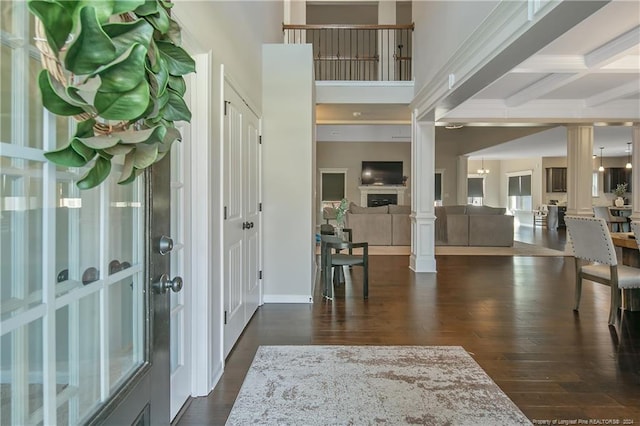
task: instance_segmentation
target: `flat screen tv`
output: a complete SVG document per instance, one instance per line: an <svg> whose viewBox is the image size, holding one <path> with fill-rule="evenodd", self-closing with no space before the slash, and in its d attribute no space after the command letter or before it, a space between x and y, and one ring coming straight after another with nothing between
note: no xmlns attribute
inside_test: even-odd
<svg viewBox="0 0 640 426"><path fill-rule="evenodd" d="M362 161L362 185L401 185L403 176L403 161Z"/></svg>

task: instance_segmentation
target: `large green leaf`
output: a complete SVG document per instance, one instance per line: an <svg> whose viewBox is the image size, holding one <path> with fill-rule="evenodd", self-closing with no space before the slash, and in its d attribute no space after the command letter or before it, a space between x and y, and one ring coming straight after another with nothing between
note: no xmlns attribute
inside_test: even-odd
<svg viewBox="0 0 640 426"><path fill-rule="evenodd" d="M177 129L173 127L167 127L165 137L163 141L163 144L170 144L177 140L177 141L181 141L181 135L178 129Z"/></svg>
<svg viewBox="0 0 640 426"><path fill-rule="evenodd" d="M87 138L77 138L81 143L90 148L97 149L104 149L112 147L119 143L121 141L118 137L110 135L100 135Z"/></svg>
<svg viewBox="0 0 640 426"><path fill-rule="evenodd" d="M76 128L75 137L82 138L90 137L94 136L94 130L93 126L94 126L96 122L92 117L88 119L78 123Z"/></svg>
<svg viewBox="0 0 640 426"><path fill-rule="evenodd" d="M119 0L114 2L113 14L120 14L133 11L137 8L145 3L145 0Z"/></svg>
<svg viewBox="0 0 640 426"><path fill-rule="evenodd" d="M103 25L103 29L110 38L116 49L116 54L119 56L128 49L135 43L143 44L148 50L153 35L154 29L145 19L139 19L132 22L111 23Z"/></svg>
<svg viewBox="0 0 640 426"><path fill-rule="evenodd" d="M163 118L170 121L179 121L181 120L189 122L191 119L191 113L188 108L183 98L178 94L170 89L166 90L169 94L169 100L162 112Z"/></svg>
<svg viewBox="0 0 640 426"><path fill-rule="evenodd" d="M178 23L174 20L170 18L170 25L169 30L165 33L165 38L169 39L172 43L178 46L182 45L181 29Z"/></svg>
<svg viewBox="0 0 640 426"><path fill-rule="evenodd" d="M123 93L115 93L97 92L94 103L99 115L104 118L110 120L131 120L140 116L147 108L149 101L149 87L147 82L143 79L137 87L130 91Z"/></svg>
<svg viewBox="0 0 640 426"><path fill-rule="evenodd" d="M113 64L99 72L101 83L98 92L127 92L136 88L145 77L146 70L145 67L145 60L147 49L142 45L137 43L132 46L127 54L123 55L123 59Z"/></svg>
<svg viewBox="0 0 640 426"><path fill-rule="evenodd" d="M94 187L98 185L106 179L109 174L111 170L111 161L101 156L98 156L95 162L93 167L77 182L77 186L81 189L89 189Z"/></svg>
<svg viewBox="0 0 640 426"><path fill-rule="evenodd" d="M152 128L141 130L129 130L122 132L117 132L112 135L120 140L122 144L156 143L162 141L166 133L166 128L163 126L156 126Z"/></svg>
<svg viewBox="0 0 640 426"><path fill-rule="evenodd" d="M88 162L85 158L72 148L71 143L65 147L58 150L47 152L44 154L47 159L52 162L58 165L66 167L79 167L83 166Z"/></svg>
<svg viewBox="0 0 640 426"><path fill-rule="evenodd" d="M164 8L159 7L157 13L151 14L144 17L160 34L164 34L168 32L170 28L170 20L168 15Z"/></svg>
<svg viewBox="0 0 640 426"><path fill-rule="evenodd" d="M69 47L68 51L65 58L65 68L78 75L83 75L90 74L101 66L108 64L116 58L116 49L108 36L102 29L96 13L96 9L92 6L84 6L80 11L81 30L77 37Z"/></svg>
<svg viewBox="0 0 640 426"><path fill-rule="evenodd" d="M181 96L185 96L184 95L186 91L186 84L184 78L180 76L170 76L169 79L168 85L170 88Z"/></svg>
<svg viewBox="0 0 640 426"><path fill-rule="evenodd" d="M83 157L85 161L85 164L95 157L97 151L87 146L78 138L73 138L71 142L71 146L73 150Z"/></svg>
<svg viewBox="0 0 640 426"><path fill-rule="evenodd" d="M158 155L158 145L153 145L140 144L136 145L136 149L134 155L134 167L138 169L143 169L149 166L155 162Z"/></svg>
<svg viewBox="0 0 640 426"><path fill-rule="evenodd" d="M89 6L95 9L96 16L100 23L104 23L108 22L109 18L114 14L114 7L115 3L120 2L113 0L76 0L75 3L77 3L76 10L80 10L80 14L83 7Z"/></svg>
<svg viewBox="0 0 640 426"><path fill-rule="evenodd" d="M104 149L103 151L109 154L114 156L119 155L125 155L132 151L135 147L132 145L126 145L118 144L114 146L109 148Z"/></svg>
<svg viewBox="0 0 640 426"><path fill-rule="evenodd" d="M169 73L176 76L183 75L193 72L195 72L195 60L185 51L183 49L168 42L157 41L156 44L160 52L160 56L167 62L167 66Z"/></svg>
<svg viewBox="0 0 640 426"><path fill-rule="evenodd" d="M135 9L135 13L139 16L145 16L153 14L158 12L158 10L160 7L157 0L146 0L143 5L140 6Z"/></svg>
<svg viewBox="0 0 640 426"><path fill-rule="evenodd" d="M131 182L135 179L136 175L134 167L134 158L136 152L132 151L126 154L124 163L120 178L118 182L120 184L126 184Z"/></svg>
<svg viewBox="0 0 640 426"><path fill-rule="evenodd" d="M57 54L64 45L73 26L72 15L63 5L58 2L35 0L30 0L28 4L30 11L40 19L44 25L46 37L49 44Z"/></svg>
<svg viewBox="0 0 640 426"><path fill-rule="evenodd" d="M169 82L170 75L169 74L166 62L161 57L159 60L159 70L153 74L153 78L155 78L157 86L156 89L156 96L160 96L163 95Z"/></svg>
<svg viewBox="0 0 640 426"><path fill-rule="evenodd" d="M64 88L61 84L51 77L47 70L42 70L38 77L38 82L42 96L43 106L50 111L55 114L63 116L70 116L82 113L84 109L74 104L74 100L68 96Z"/></svg>

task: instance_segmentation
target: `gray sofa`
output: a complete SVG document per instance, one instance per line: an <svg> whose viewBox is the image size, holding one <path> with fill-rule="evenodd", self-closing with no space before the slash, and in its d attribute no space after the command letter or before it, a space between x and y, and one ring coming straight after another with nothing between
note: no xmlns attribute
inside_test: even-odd
<svg viewBox="0 0 640 426"><path fill-rule="evenodd" d="M345 216L345 227L352 229L353 242L367 242L371 245L410 245L410 235L411 231L410 220L410 206L403 206L393 205L373 207L361 207L351 203L348 211Z"/></svg>
<svg viewBox="0 0 640 426"><path fill-rule="evenodd" d="M435 208L436 219L435 224L435 245L463 246L480 246L509 247L513 246L514 236L514 217L506 214L506 209L486 206L458 205L454 206L443 206Z"/></svg>

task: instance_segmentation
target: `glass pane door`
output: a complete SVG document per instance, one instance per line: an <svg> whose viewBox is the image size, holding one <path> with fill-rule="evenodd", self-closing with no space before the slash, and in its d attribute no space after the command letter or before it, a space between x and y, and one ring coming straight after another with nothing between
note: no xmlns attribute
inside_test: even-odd
<svg viewBox="0 0 640 426"><path fill-rule="evenodd" d="M39 54L33 44L33 23L24 1L2 1L1 5L0 60L0 337L1 398L0 424L76 424L86 422L117 392L134 372L146 364L149 354L146 340L146 304L144 300L144 222L145 200L142 178L127 186L117 185L119 164L114 164L113 177L97 188L80 192L75 184L87 170L82 168L59 168L46 161L43 153L66 145L74 130L75 121L53 117L41 105L36 76L40 69Z"/></svg>

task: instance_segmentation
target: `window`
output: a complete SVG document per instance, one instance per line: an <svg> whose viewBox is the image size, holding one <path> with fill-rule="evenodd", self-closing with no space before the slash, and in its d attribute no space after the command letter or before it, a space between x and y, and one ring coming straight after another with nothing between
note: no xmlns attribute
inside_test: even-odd
<svg viewBox="0 0 640 426"><path fill-rule="evenodd" d="M508 208L512 211L519 210L532 211L531 182L531 173L514 175L508 177L508 194L509 204Z"/></svg>
<svg viewBox="0 0 640 426"><path fill-rule="evenodd" d="M346 169L320 169L321 176L320 183L321 204L321 208L338 205L342 199L346 197Z"/></svg>
<svg viewBox="0 0 640 426"><path fill-rule="evenodd" d="M484 187L484 178L480 177L468 177L468 193L467 191L468 198L467 203L474 205L483 205Z"/></svg>

